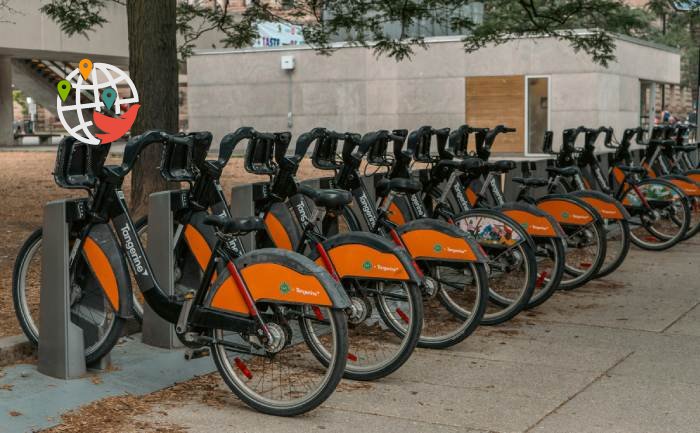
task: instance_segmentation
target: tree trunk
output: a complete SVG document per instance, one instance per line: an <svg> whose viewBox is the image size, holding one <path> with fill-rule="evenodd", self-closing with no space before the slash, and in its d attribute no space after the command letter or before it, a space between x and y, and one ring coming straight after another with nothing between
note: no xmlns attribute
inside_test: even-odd
<svg viewBox="0 0 700 433"><path fill-rule="evenodd" d="M161 129L168 132L178 132L178 67L176 39L176 0L127 0L128 37L129 43L129 72L139 94L141 107L131 131L133 136L151 129ZM145 215L148 196L153 192L166 189L167 185L158 172L161 150L160 146L151 146L143 152L132 173L131 182L131 208L135 215Z"/></svg>

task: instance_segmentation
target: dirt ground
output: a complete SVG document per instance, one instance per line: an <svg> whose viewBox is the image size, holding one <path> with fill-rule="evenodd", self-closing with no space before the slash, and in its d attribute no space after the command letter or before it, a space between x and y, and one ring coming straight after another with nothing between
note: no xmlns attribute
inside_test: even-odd
<svg viewBox="0 0 700 433"><path fill-rule="evenodd" d="M85 192L61 189L54 182L52 174L55 161L55 152L1 152L0 157L0 195L3 205L0 215L0 273L0 337L20 334L21 331L15 317L11 294L12 284L12 271L16 256L22 244L32 231L41 227L43 206L46 202L60 198L84 196ZM229 163L222 178L223 187L226 192L234 185L246 182L265 181L267 177L254 175L244 171L242 158L232 158ZM299 171L299 179L328 175L328 173L314 169L309 160L304 160ZM118 164L122 158L117 155L111 155L107 163ZM126 178L124 189L128 196L130 179Z"/></svg>

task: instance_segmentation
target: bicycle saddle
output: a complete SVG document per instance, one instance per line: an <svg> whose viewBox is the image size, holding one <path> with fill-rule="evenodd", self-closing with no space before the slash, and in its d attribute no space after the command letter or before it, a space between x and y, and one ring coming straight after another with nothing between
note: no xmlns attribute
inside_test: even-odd
<svg viewBox="0 0 700 433"><path fill-rule="evenodd" d="M641 167L636 167L624 165L617 165L617 169L618 168L624 172L634 173L639 174L646 174L647 172L645 168Z"/></svg>
<svg viewBox="0 0 700 433"><path fill-rule="evenodd" d="M530 187L543 187L548 185L548 179L536 178L512 177L512 181L519 184Z"/></svg>
<svg viewBox="0 0 700 433"><path fill-rule="evenodd" d="M377 196L384 197L391 191L399 192L400 193L413 194L418 192L423 188L420 182L414 179L400 178L389 179L383 178L376 183L376 190Z"/></svg>
<svg viewBox="0 0 700 433"><path fill-rule="evenodd" d="M570 166L568 167L562 167L564 168L556 167L546 167L546 171L553 174L564 176L573 176L578 173L576 167Z"/></svg>
<svg viewBox="0 0 700 433"><path fill-rule="evenodd" d="M682 151L688 153L692 152L698 149L698 145L674 145L672 150L678 151Z"/></svg>
<svg viewBox="0 0 700 433"><path fill-rule="evenodd" d="M444 160L439 162L440 166L459 170L464 172L468 172L480 169L486 164L481 160L477 158L467 158L462 160Z"/></svg>
<svg viewBox="0 0 700 433"><path fill-rule="evenodd" d="M298 185L297 192L311 199L316 206L322 207L331 210L337 210L348 204L352 201L352 196L349 191L337 189L315 189L305 185Z"/></svg>
<svg viewBox="0 0 700 433"><path fill-rule="evenodd" d="M495 162L487 162L486 166L489 172L507 172L514 169L516 165L515 161L507 160L503 160Z"/></svg>
<svg viewBox="0 0 700 433"><path fill-rule="evenodd" d="M203 224L216 227L220 231L227 234L242 235L255 231L265 230L265 226L263 220L257 217L251 217L233 218L216 215L209 215L204 218Z"/></svg>

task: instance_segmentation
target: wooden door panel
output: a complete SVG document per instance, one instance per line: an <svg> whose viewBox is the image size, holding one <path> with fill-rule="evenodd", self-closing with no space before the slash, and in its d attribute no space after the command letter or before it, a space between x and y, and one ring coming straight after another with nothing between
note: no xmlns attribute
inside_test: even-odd
<svg viewBox="0 0 700 433"><path fill-rule="evenodd" d="M524 153L525 91L525 77L521 75L509 76L465 77L466 101L466 112L465 119L467 124L474 127L492 127L501 124L518 129L515 133L499 135L492 149L494 153Z"/></svg>

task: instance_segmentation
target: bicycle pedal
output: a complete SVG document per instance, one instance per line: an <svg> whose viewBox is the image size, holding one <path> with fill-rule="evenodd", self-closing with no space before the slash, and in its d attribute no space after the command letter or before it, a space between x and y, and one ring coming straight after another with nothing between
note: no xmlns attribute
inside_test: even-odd
<svg viewBox="0 0 700 433"><path fill-rule="evenodd" d="M200 358L207 357L210 355L210 351L208 347L202 347L204 348L192 349L187 349L184 356L187 361L192 360Z"/></svg>

